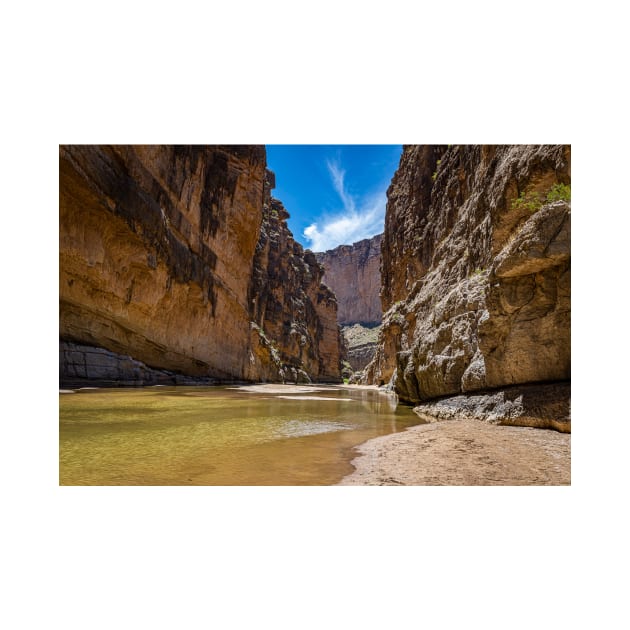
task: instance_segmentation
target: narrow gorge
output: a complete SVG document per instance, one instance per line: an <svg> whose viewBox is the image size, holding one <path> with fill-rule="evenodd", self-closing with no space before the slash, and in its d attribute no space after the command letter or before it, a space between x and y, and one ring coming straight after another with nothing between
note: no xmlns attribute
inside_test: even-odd
<svg viewBox="0 0 630 630"><path fill-rule="evenodd" d="M469 145L343 146L352 159L344 165L337 147L227 146L63 145L59 146L59 303L60 485L570 485L571 375L571 147L567 145ZM295 187L287 187L279 173L292 175Z"/></svg>

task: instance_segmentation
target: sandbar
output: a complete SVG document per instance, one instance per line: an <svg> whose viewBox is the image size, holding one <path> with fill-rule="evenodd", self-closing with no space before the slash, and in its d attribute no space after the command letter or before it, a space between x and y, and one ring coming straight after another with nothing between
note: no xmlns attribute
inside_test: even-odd
<svg viewBox="0 0 630 630"><path fill-rule="evenodd" d="M501 485L571 485L570 434L547 429L493 425L479 420L449 420L428 424L417 425L402 432L374 438L357 447L358 457L351 461L356 470L342 479L339 485L450 485L454 486Z"/></svg>

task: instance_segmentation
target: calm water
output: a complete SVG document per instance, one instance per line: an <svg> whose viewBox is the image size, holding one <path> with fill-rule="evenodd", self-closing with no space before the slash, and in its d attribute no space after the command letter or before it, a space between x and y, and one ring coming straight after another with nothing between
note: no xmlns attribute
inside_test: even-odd
<svg viewBox="0 0 630 630"><path fill-rule="evenodd" d="M269 385L244 387L155 387L136 389L86 389L60 394L60 485L333 485L352 470L353 447L375 436L400 431L422 421L406 406L396 405L392 397L377 391L330 386L302 387L280 386L283 392L271 393Z"/></svg>

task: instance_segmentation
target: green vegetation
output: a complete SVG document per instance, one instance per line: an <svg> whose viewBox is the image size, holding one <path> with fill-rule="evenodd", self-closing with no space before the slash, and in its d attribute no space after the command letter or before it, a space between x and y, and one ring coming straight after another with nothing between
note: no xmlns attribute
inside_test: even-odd
<svg viewBox="0 0 630 630"><path fill-rule="evenodd" d="M525 209L531 212L535 212L542 206L543 202L539 195L536 193L526 193L522 191L517 199L513 200L511 207L513 209Z"/></svg>
<svg viewBox="0 0 630 630"><path fill-rule="evenodd" d="M485 269L484 269L477 267L471 272L469 276L470 278L474 277L479 276L484 273Z"/></svg>
<svg viewBox="0 0 630 630"><path fill-rule="evenodd" d="M570 185L559 183L555 183L549 190L545 196L540 193L521 191L518 198L512 201L511 209L525 209L533 213L540 209L546 203L551 203L555 201L570 201L571 197L571 189Z"/></svg>
<svg viewBox="0 0 630 630"><path fill-rule="evenodd" d="M436 169L434 173L432 175L432 181L435 181L437 176L437 171L439 168L441 161L441 159L438 159L436 165Z"/></svg>
<svg viewBox="0 0 630 630"><path fill-rule="evenodd" d="M560 183L556 183L550 190L547 195L547 202L562 201L571 201L571 189L570 185Z"/></svg>
<svg viewBox="0 0 630 630"><path fill-rule="evenodd" d="M341 361L341 373L344 384L348 384L349 380L353 373L353 370L350 364L346 361Z"/></svg>

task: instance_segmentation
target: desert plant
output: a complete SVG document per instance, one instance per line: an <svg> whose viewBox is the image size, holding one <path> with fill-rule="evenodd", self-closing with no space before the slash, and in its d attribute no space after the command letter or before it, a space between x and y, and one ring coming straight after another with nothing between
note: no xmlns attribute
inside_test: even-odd
<svg viewBox="0 0 630 630"><path fill-rule="evenodd" d="M529 193L522 191L517 199L512 200L511 209L525 209L531 212L534 212L540 208L542 204L542 200L538 194L533 192Z"/></svg>
<svg viewBox="0 0 630 630"><path fill-rule="evenodd" d="M559 183L557 183L550 189L547 195L547 202L562 201L571 201L571 189L570 185Z"/></svg>

